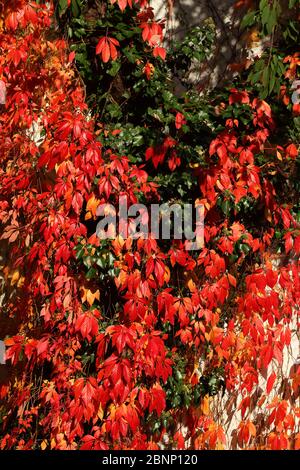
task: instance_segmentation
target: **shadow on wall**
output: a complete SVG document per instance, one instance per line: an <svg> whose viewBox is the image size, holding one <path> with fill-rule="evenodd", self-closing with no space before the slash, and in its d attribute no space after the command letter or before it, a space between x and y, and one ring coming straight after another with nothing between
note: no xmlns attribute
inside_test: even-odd
<svg viewBox="0 0 300 470"><path fill-rule="evenodd" d="M199 85L201 89L212 89L221 84L224 79L229 79L233 77L233 72L228 65L242 60L242 51L246 47L239 26L246 10L233 8L237 0L152 0L152 4L157 18L167 18L166 29L166 40L169 41L174 38L179 40L184 38L187 32L193 28L202 24L205 19L212 18L216 27L216 39L213 54L207 61L199 71L192 68L190 75L190 81L195 84Z"/></svg>

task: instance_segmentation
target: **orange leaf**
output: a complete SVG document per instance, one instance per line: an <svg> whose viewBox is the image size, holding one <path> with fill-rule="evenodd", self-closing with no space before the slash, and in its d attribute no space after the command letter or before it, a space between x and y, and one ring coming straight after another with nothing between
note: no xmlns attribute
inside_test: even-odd
<svg viewBox="0 0 300 470"><path fill-rule="evenodd" d="M85 220L87 220L91 218L91 217L96 218L96 212L100 202L99 199L96 198L95 195L92 195L88 201L87 203L86 210Z"/></svg>

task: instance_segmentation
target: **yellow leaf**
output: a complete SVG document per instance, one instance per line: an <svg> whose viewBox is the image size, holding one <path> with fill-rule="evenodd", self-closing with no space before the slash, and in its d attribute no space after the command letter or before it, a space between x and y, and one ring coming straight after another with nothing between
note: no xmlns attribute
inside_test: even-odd
<svg viewBox="0 0 300 470"><path fill-rule="evenodd" d="M12 275L11 278L11 284L12 286L17 283L20 277L20 274L18 270L15 270Z"/></svg>
<svg viewBox="0 0 300 470"><path fill-rule="evenodd" d="M18 281L17 286L19 288L23 287L25 279L25 277L23 276L21 276Z"/></svg>
<svg viewBox="0 0 300 470"><path fill-rule="evenodd" d="M82 295L82 300L83 304L86 300L88 302L90 306L92 306L96 298L98 301L100 298L100 292L98 288L97 291L93 293L90 289L85 289L87 288L82 287L83 294Z"/></svg>
<svg viewBox="0 0 300 470"><path fill-rule="evenodd" d="M205 332L205 334L204 335L207 342L210 342L211 338L211 332Z"/></svg>
<svg viewBox="0 0 300 470"><path fill-rule="evenodd" d="M48 441L47 440L43 440L41 444L41 449L44 450L45 450L48 444Z"/></svg>
<svg viewBox="0 0 300 470"><path fill-rule="evenodd" d="M221 442L217 441L216 445L215 450L224 450L224 446Z"/></svg>
<svg viewBox="0 0 300 470"><path fill-rule="evenodd" d="M219 179L216 181L216 185L222 192L224 190L224 186L222 184Z"/></svg>
<svg viewBox="0 0 300 470"><path fill-rule="evenodd" d="M202 404L201 402L201 407L202 413L206 416L208 416L210 412L209 395L206 395L203 399Z"/></svg>
<svg viewBox="0 0 300 470"><path fill-rule="evenodd" d="M100 420L102 420L104 415L103 409L100 403L99 408L97 415Z"/></svg>
<svg viewBox="0 0 300 470"><path fill-rule="evenodd" d="M81 287L81 293L82 291L81 296L82 303L83 303L87 300L87 296L86 295L87 289L83 287Z"/></svg>
<svg viewBox="0 0 300 470"><path fill-rule="evenodd" d="M86 299L90 306L94 303L94 297L93 293L89 290L87 290L86 295Z"/></svg>
<svg viewBox="0 0 300 470"><path fill-rule="evenodd" d="M189 162L189 167L193 169L197 168L201 165L197 162L191 162L190 164Z"/></svg>

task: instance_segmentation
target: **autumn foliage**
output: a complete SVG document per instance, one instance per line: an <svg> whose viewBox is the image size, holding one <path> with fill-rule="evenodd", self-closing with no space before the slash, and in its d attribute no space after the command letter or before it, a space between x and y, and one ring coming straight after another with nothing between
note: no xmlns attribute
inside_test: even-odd
<svg viewBox="0 0 300 470"><path fill-rule="evenodd" d="M146 148L142 166L100 144L99 129L87 106L84 86L74 65L74 55L54 28L55 20L53 3L22 0L4 0L0 7L0 187L1 242L9 254L4 269L6 291L1 310L1 333L7 348L7 361L13 371L9 380L0 385L1 407L1 449L158 449L162 444L168 448L221 449L231 446L224 425L215 413L214 396L221 391L239 396L238 420L235 426L238 447L242 449L292 449L300 447L299 422L299 364L289 371L283 381L279 371L298 325L300 286L299 266L300 230L296 215L294 182L299 164L299 142L287 138L276 141L278 125L271 105L250 89L229 88L227 99L212 103L218 126L207 147L203 165L189 164L198 192L196 200L205 207L205 247L198 252L187 252L183 243L162 244L159 240L152 239L99 241L95 233L97 208L101 202L116 203L120 195L127 195L129 203L159 201L159 186L148 173L154 174L166 163L167 173L180 172L185 162L185 154L177 149L189 120L182 111L174 110L173 134L163 136L162 141ZM110 3L122 10L141 8L138 26L142 39L154 58L164 61L167 52L162 45L164 24L155 21L146 1L117 0ZM112 35L97 38L94 56L106 63L115 60L122 52L119 41ZM285 103L280 103L291 118L299 113L289 99L290 75L282 75ZM300 64L288 55L285 60L291 74ZM12 319L15 330L7 335L4 324ZM145 62L147 80L151 81L154 70ZM277 392L284 382L285 393Z"/></svg>

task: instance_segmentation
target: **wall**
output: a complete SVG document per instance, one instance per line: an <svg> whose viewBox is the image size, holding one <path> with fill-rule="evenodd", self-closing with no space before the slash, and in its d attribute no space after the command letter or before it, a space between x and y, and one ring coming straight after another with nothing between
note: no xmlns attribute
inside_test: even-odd
<svg viewBox="0 0 300 470"><path fill-rule="evenodd" d="M212 57L208 58L207 62L201 70L191 70L191 80L202 88L212 88L222 83L224 79L232 77L233 73L228 66L230 63L240 62L245 43L244 39L239 27L240 20L243 15L244 10L234 8L235 0L171 0L174 6L168 7L171 3L170 0L152 0L151 4L155 12L156 18L167 18L166 27L166 42L173 38L183 38L187 31L198 25L201 25L205 19L212 18L216 27L216 40Z"/></svg>

